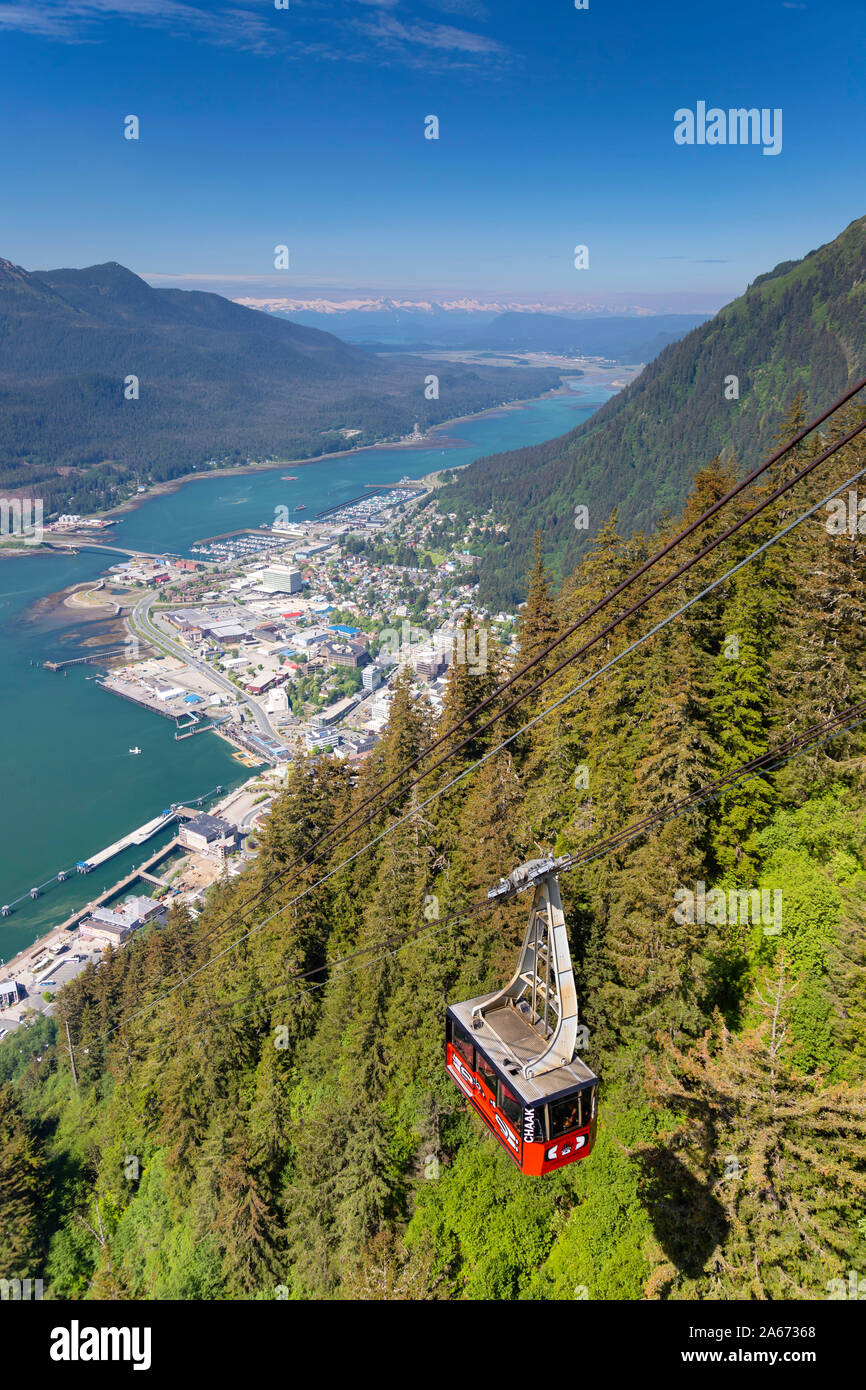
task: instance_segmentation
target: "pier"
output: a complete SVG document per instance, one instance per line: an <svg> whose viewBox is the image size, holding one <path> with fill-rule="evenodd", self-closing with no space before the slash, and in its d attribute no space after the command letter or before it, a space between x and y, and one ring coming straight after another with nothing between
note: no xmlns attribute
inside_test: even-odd
<svg viewBox="0 0 866 1390"><path fill-rule="evenodd" d="M108 676L101 680L97 680L97 684L103 689L152 712L173 721L179 730L191 730L200 723L200 718L189 710L177 711L166 708L165 704L144 694L136 687L114 676Z"/></svg>
<svg viewBox="0 0 866 1390"><path fill-rule="evenodd" d="M82 862L87 865L88 872L127 849L135 845L140 845L157 833L176 818L176 812L174 808L169 808L160 815L107 847L93 856Z"/></svg>
<svg viewBox="0 0 866 1390"><path fill-rule="evenodd" d="M162 878L150 872L139 869L139 878L160 887L167 888L169 885L168 880ZM172 844L176 843L172 840Z"/></svg>
<svg viewBox="0 0 866 1390"><path fill-rule="evenodd" d="M365 492L358 496L337 504L315 514L316 521L329 517L376 495L403 489L412 491L419 497L425 495L428 489L424 483L418 480L411 480L397 483L365 484Z"/></svg>
<svg viewBox="0 0 866 1390"><path fill-rule="evenodd" d="M202 547L248 535L254 537L259 538L265 535L270 535L270 528L262 525L258 527L250 526L194 541L189 548ZM214 562L198 561L202 564Z"/></svg>
<svg viewBox="0 0 866 1390"><path fill-rule="evenodd" d="M114 656L121 655L129 655L130 651L129 643L117 647L102 649L98 652L58 661L46 660L43 664L43 668L55 672L62 670L68 667L94 663L99 664ZM144 639L140 639L140 645L151 646Z"/></svg>
<svg viewBox="0 0 866 1390"><path fill-rule="evenodd" d="M179 837L174 837L148 860L83 907L72 914L53 931L69 931L73 929L96 909L103 906L119 894L130 888L141 878L165 887L165 881L150 873L157 864L180 846Z"/></svg>
<svg viewBox="0 0 866 1390"><path fill-rule="evenodd" d="M86 874L128 848L143 844L174 820L190 819L198 814L198 810L192 809L193 805L199 808L213 795L222 793L223 785L219 785L199 797L190 799L191 804L174 803L144 825L130 832L88 859L80 859L72 867L59 871L56 875L0 907L0 916L8 917L15 907L25 901L38 899L45 890L58 883L63 883L74 873ZM167 850L161 849L145 868L158 861ZM132 880L141 874L141 870L137 870Z"/></svg>
<svg viewBox="0 0 866 1390"><path fill-rule="evenodd" d="M315 514L315 520L319 520L360 502L367 500L377 492L384 491L388 485L381 484L379 485L365 485L366 491L360 495L337 504Z"/></svg>
<svg viewBox="0 0 866 1390"><path fill-rule="evenodd" d="M182 726L184 731L180 732L176 731L174 735L174 741L181 741L205 732L219 729L221 725L231 720L232 716L228 714L219 719L206 723L200 723L196 728L190 728L187 726Z"/></svg>

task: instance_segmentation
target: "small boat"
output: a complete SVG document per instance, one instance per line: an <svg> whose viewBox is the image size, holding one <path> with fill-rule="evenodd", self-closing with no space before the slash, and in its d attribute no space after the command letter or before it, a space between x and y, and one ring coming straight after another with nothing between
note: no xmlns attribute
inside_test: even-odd
<svg viewBox="0 0 866 1390"><path fill-rule="evenodd" d="M287 481L294 481L298 480L297 475L282 475L280 480Z"/></svg>
<svg viewBox="0 0 866 1390"><path fill-rule="evenodd" d="M306 504L298 504L296 508L293 510L306 510Z"/></svg>
<svg viewBox="0 0 866 1390"><path fill-rule="evenodd" d="M128 750L129 754L134 755L140 755L142 751L139 747L133 747Z"/></svg>

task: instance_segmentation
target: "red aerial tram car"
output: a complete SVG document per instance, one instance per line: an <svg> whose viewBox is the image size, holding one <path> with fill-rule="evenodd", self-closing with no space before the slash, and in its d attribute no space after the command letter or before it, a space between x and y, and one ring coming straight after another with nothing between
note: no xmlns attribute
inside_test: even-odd
<svg viewBox="0 0 866 1390"><path fill-rule="evenodd" d="M533 887L534 899L516 974L503 990L449 1006L446 1011L446 1068L450 1077L525 1175L543 1175L589 1155L595 1140L598 1078L576 1054L577 1000L554 859L540 859L521 866L488 893L491 898L506 897Z"/></svg>

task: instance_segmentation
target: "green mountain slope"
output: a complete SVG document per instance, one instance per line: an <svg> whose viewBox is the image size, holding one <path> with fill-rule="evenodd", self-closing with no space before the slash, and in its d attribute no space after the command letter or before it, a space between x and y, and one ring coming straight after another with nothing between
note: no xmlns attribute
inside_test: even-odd
<svg viewBox="0 0 866 1390"><path fill-rule="evenodd" d="M244 874L214 882L196 919L182 906L58 991L55 1016L0 1040L0 1278L43 1277L48 1299L583 1300L823 1300L866 1256L866 828L862 809L866 740L862 726L705 799L705 785L866 696L866 548L861 537L829 534L821 517L800 528L634 652L628 646L669 608L665 594L613 633L603 657L625 659L569 700L575 666L554 674L539 705L563 702L505 749L495 745L518 720L504 712L515 687L493 703L503 719L435 771L356 832L372 794L487 695L509 666L491 636L486 671L453 661L438 722L405 675L396 684L384 738L359 769L330 758L295 761L258 837L260 853ZM545 1178L523 1177L445 1073L444 1006L499 987L511 976L530 903L486 901L487 888L516 864L551 849L584 860L561 880L588 1062L601 1078L597 1142L590 1156ZM520 635L520 663L633 569L642 551L607 526L554 599L538 566ZM782 521L788 499L715 552L680 587L692 597ZM866 464L864 435L801 490L812 499ZM703 469L687 507L693 517L731 485L730 467ZM675 908L702 883L726 909L683 917ZM610 854L598 847L655 812L664 819ZM760 888L773 904L773 929L749 900ZM669 816L671 803L694 796L687 815ZM574 655L581 633L559 650Z"/></svg>
<svg viewBox="0 0 866 1390"><path fill-rule="evenodd" d="M439 400L424 399L425 363L418 359L384 360L329 334L246 308L214 294L154 288L119 264L31 273L0 260L0 487L5 491L38 487L50 510L71 505L78 510L115 501L138 471L159 480L181 475L213 458L234 463L269 456L291 458L330 452L346 446L340 428L361 429L356 444L409 433L416 420L425 425L522 396L536 395L558 384L559 373L522 368L471 368L445 364L434 368L440 379ZM139 399L125 399L124 380L131 374L139 379Z"/></svg>
<svg viewBox="0 0 866 1390"><path fill-rule="evenodd" d="M482 599L494 607L509 606L519 597L532 534L541 525L547 552L560 572L570 569L583 549L587 533L574 530L574 506L589 506L589 535L595 534L615 506L625 526L647 529L665 509L678 509L696 469L726 447L734 449L743 468L754 466L768 450L775 425L797 388L804 388L810 415L839 395L849 381L866 372L866 217L853 222L836 240L755 280L745 294L655 358L636 380L575 431L545 444L479 460L461 472L441 496L443 511L456 511L460 520L492 508L510 523L509 544L488 553L482 567ZM725 399L725 379L738 377L739 400Z"/></svg>

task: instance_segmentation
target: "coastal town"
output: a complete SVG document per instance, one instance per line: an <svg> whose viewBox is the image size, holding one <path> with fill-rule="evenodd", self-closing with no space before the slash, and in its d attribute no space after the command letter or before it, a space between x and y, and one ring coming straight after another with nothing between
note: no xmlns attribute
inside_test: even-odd
<svg viewBox="0 0 866 1390"><path fill-rule="evenodd" d="M477 568L483 541L506 531L490 514L459 527L456 516L438 511L433 482L403 478L308 519L283 506L261 527L205 539L183 556L128 554L109 566L99 580L71 596L74 604L112 610L125 631L124 641L95 662L95 680L105 699L124 699L171 723L178 741L208 733L227 741L245 777L235 789L216 788L191 806L175 804L109 846L55 875L87 874L122 852L159 837L157 848L135 868L0 968L0 1036L52 1012L55 992L89 965L98 966L106 949L119 950L143 928L160 923L175 902L196 915L216 881L242 873L256 856L258 831L294 760L331 756L357 763L373 749L387 723L395 678L407 668L435 711L441 711L449 662L485 663L488 632L507 650L514 641L516 614L483 610L477 605ZM63 516L54 529L72 544L96 530L89 518ZM50 887L50 880L0 908L3 917ZM90 657L44 663L53 672Z"/></svg>

